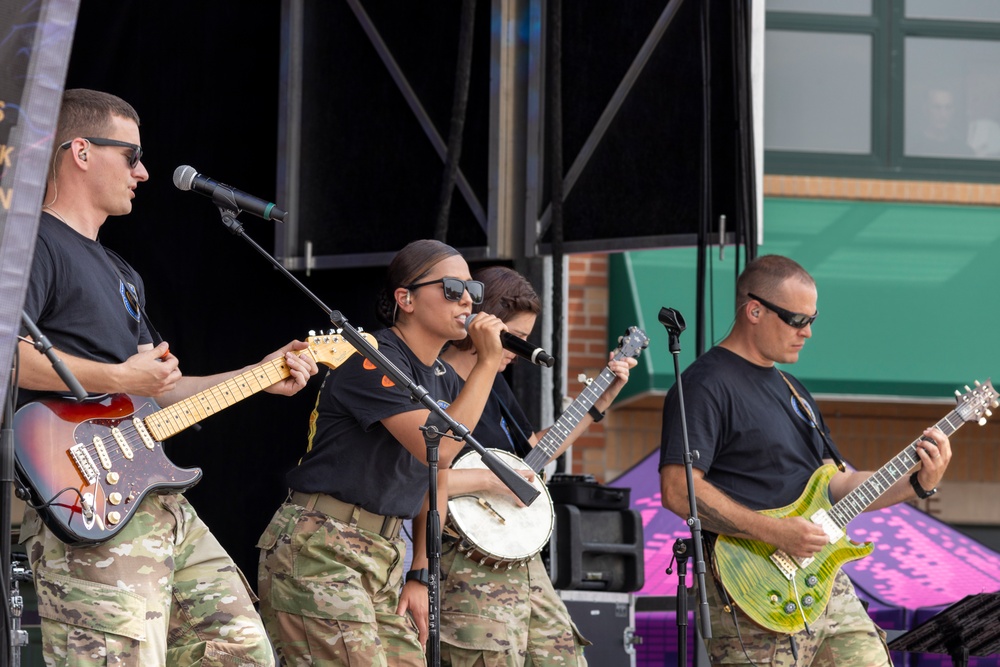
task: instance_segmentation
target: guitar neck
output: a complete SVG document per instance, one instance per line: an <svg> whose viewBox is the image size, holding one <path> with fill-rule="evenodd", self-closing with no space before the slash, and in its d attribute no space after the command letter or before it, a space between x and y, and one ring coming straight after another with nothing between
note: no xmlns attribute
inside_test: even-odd
<svg viewBox="0 0 1000 667"><path fill-rule="evenodd" d="M615 375L609 368L605 367L598 377L588 384L581 393L571 404L548 430L538 443L524 459L525 464L529 466L533 471L538 472L545 466L577 426L590 409L615 379Z"/></svg>
<svg viewBox="0 0 1000 667"><path fill-rule="evenodd" d="M829 514L843 529L849 522L879 499L894 484L912 471L920 462L917 450L918 438L861 484L850 492L832 507ZM957 410L953 411L935 425L948 437L959 429L966 421Z"/></svg>
<svg viewBox="0 0 1000 667"><path fill-rule="evenodd" d="M151 414L142 421L155 439L161 441L234 404L265 389L289 376L290 372L283 357L278 357L221 383Z"/></svg>

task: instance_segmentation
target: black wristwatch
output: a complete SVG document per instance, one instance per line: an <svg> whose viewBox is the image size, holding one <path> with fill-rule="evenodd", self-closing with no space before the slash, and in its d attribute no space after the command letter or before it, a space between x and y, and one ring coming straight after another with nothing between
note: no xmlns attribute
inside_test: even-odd
<svg viewBox="0 0 1000 667"><path fill-rule="evenodd" d="M429 573L427 568L422 568L420 569L410 570L405 575L404 582L417 581L424 585L429 587Z"/></svg>
<svg viewBox="0 0 1000 667"><path fill-rule="evenodd" d="M919 483L916 471L910 475L910 483L918 498L922 500L930 497L937 493L939 489L935 488L926 491Z"/></svg>
<svg viewBox="0 0 1000 667"><path fill-rule="evenodd" d="M588 413L593 419L594 423L597 423L604 419L605 413L600 411L593 405L589 408Z"/></svg>

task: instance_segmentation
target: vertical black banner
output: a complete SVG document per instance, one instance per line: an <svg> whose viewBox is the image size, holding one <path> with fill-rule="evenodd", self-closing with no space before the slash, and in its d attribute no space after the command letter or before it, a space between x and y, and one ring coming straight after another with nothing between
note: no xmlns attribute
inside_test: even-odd
<svg viewBox="0 0 1000 667"><path fill-rule="evenodd" d="M5 0L0 6L0 367L4 372L4 379L0 383L0 406L4 401L9 389L6 371L10 366L21 322L21 312L46 180L47 169L79 6L79 0Z"/></svg>

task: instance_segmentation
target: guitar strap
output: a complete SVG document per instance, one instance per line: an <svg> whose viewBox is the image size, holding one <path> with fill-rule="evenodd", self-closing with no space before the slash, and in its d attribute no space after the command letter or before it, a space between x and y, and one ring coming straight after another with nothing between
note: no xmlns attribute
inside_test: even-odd
<svg viewBox="0 0 1000 667"><path fill-rule="evenodd" d="M126 261L116 253L101 245L109 262L112 267L119 276L122 283L125 287L126 291L132 292L136 299L136 306L142 314L147 328L154 339L154 346L159 344L163 339L153 325L146 312L139 294L137 292L133 292L128 288L133 284L126 280L118 262Z"/></svg>
<svg viewBox="0 0 1000 667"><path fill-rule="evenodd" d="M518 457L523 459L532 449L529 438L524 433L517 421L514 418L509 409L496 391L491 389L492 396L496 400L507 423L515 453Z"/></svg>
<svg viewBox="0 0 1000 667"><path fill-rule="evenodd" d="M778 370L779 374L790 389L793 396L803 414L808 416L811 426L817 430L825 444L825 449L835 462L838 469L843 472L847 469L840 456L838 451L832 442L827 436L823 429L819 427L813 411L800 395L785 374Z"/></svg>

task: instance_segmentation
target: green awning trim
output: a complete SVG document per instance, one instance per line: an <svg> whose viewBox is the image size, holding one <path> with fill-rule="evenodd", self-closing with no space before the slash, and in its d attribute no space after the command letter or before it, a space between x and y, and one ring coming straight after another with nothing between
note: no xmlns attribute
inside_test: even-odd
<svg viewBox="0 0 1000 667"><path fill-rule="evenodd" d="M944 400L963 387L1000 373L1000 308L997 303L1000 250L1000 208L813 200L765 199L765 240L757 254L783 254L801 263L817 280L819 316L798 363L790 368L814 394L879 395ZM674 362L666 332L657 319L661 306L676 308L685 317L688 329L680 337L681 349L678 359L682 371L696 358L696 248L673 248L612 255L610 266L610 332L615 338L630 325L641 326L651 339L619 400L668 389L674 384ZM711 250L705 331L705 348L725 337L733 319L736 251L729 247L720 261L718 248Z"/></svg>

